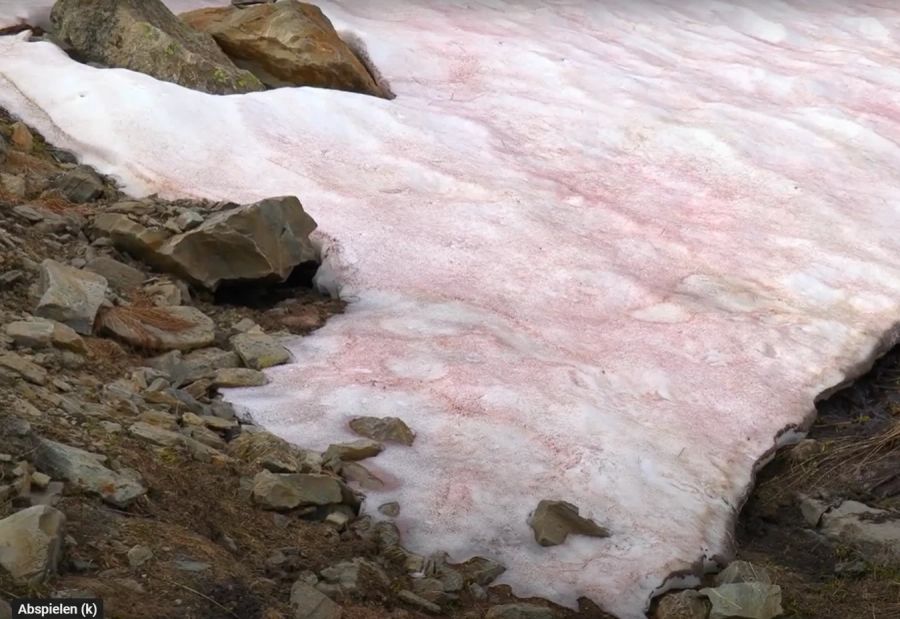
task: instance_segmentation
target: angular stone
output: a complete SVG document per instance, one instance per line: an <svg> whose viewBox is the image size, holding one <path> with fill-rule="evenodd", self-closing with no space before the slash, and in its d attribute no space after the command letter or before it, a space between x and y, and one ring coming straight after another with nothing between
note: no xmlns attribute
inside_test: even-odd
<svg viewBox="0 0 900 619"><path fill-rule="evenodd" d="M507 604L492 606L485 615L484 619L553 619L553 612L548 608L532 604L522 603Z"/></svg>
<svg viewBox="0 0 900 619"><path fill-rule="evenodd" d="M351 462L373 457L376 456L384 450L384 445L376 441L369 439L360 439L350 442L330 445L323 454L323 460L328 462L336 459Z"/></svg>
<svg viewBox="0 0 900 619"><path fill-rule="evenodd" d="M380 490L385 486L384 481L372 473L364 466L356 462L345 462L340 464L339 471L341 476L346 480L357 484L364 490Z"/></svg>
<svg viewBox="0 0 900 619"><path fill-rule="evenodd" d="M812 527L818 527L821 520L822 516L829 508L828 504L824 502L802 494L799 498L799 507L804 520Z"/></svg>
<svg viewBox="0 0 900 619"><path fill-rule="evenodd" d="M112 258L104 256L100 256L91 260L85 265L84 269L100 275L104 277L112 288L119 292L127 292L140 287L146 278L145 274L137 269Z"/></svg>
<svg viewBox="0 0 900 619"><path fill-rule="evenodd" d="M659 601L652 619L707 619L709 611L709 604L706 599L697 592L692 590L665 594Z"/></svg>
<svg viewBox="0 0 900 619"><path fill-rule="evenodd" d="M331 23L318 7L293 0L285 0L272 4L262 4L242 9L228 7L205 9L189 12L181 16L184 21L198 30L210 34L236 64L251 71L269 87L309 86L350 91L382 97L388 96L350 48L338 35Z"/></svg>
<svg viewBox="0 0 900 619"><path fill-rule="evenodd" d="M388 502L378 506L378 511L384 515L394 518L400 515L400 506L398 502Z"/></svg>
<svg viewBox="0 0 900 619"><path fill-rule="evenodd" d="M321 457L318 453L298 448L284 440L264 430L258 431L244 431L229 444L229 450L239 459L249 465L260 466L272 472L283 473L310 472L315 473L321 472Z"/></svg>
<svg viewBox="0 0 900 619"><path fill-rule="evenodd" d="M230 459L218 450L177 432L160 428L146 422L138 422L131 425L128 430L130 434L160 446L167 447L184 447L190 454L193 459L203 462L208 462L212 461L225 462Z"/></svg>
<svg viewBox="0 0 900 619"><path fill-rule="evenodd" d="M231 338L232 346L246 367L259 370L277 365L288 363L291 359L291 353L273 337L262 333L242 333Z"/></svg>
<svg viewBox="0 0 900 619"><path fill-rule="evenodd" d="M103 181L92 169L86 166L78 166L62 174L53 180L51 187L63 195L68 201L79 204L94 201L103 195L105 188Z"/></svg>
<svg viewBox="0 0 900 619"><path fill-rule="evenodd" d="M133 242L134 237L147 236L144 228L132 223L118 222L119 232L111 235L116 244L159 270L172 273L210 290L215 290L224 282L247 282L252 281L283 282L300 263L317 260L317 252L308 237L317 226L310 216L305 213L299 200L292 196L265 199L259 202L218 212L210 217L201 225L187 232L173 236L162 243L152 242ZM127 236L123 231L126 227L129 231Z"/></svg>
<svg viewBox="0 0 900 619"><path fill-rule="evenodd" d="M487 558L476 556L460 564L453 566L463 574L465 582L473 582L481 586L488 586L501 575L506 571L506 568L500 563Z"/></svg>
<svg viewBox="0 0 900 619"><path fill-rule="evenodd" d="M93 220L92 227L94 234L100 237L109 237L117 248L137 258L142 259L154 251L171 237L171 233L159 228L146 227L134 221L125 214L113 212L99 213Z"/></svg>
<svg viewBox="0 0 900 619"><path fill-rule="evenodd" d="M43 319L35 319L27 321L16 321L8 324L5 329L7 335L11 337L17 346L33 348L44 348L53 346L79 353L86 353L86 346L83 339L71 328L61 323Z"/></svg>
<svg viewBox="0 0 900 619"><path fill-rule="evenodd" d="M100 496L104 501L117 507L124 508L146 493L146 489L130 477L113 471L102 465L101 455L46 439L42 439L36 454L35 462L38 467L56 477L70 482L80 489Z"/></svg>
<svg viewBox="0 0 900 619"><path fill-rule="evenodd" d="M253 480L252 495L254 502L266 509L279 510L287 510L307 506L320 506L341 503L344 495L340 480L326 475L306 474L275 474L265 470L257 474Z"/></svg>
<svg viewBox="0 0 900 619"><path fill-rule="evenodd" d="M379 441L400 443L409 446L414 442L415 435L403 420L395 417L386 417L382 418L365 416L352 419L349 423L350 428L359 435Z"/></svg>
<svg viewBox="0 0 900 619"><path fill-rule="evenodd" d="M290 605L293 619L340 619L342 615L341 607L314 587L308 583L298 580L292 586L290 594Z"/></svg>
<svg viewBox="0 0 900 619"><path fill-rule="evenodd" d="M54 320L70 327L80 334L89 336L92 332L94 321L100 306L104 302L107 289L107 281L102 276L70 267L50 259L45 259L40 265L40 299L34 313L38 316Z"/></svg>
<svg viewBox="0 0 900 619"><path fill-rule="evenodd" d="M528 522L534 531L535 540L542 546L553 546L563 543L569 534L576 534L597 537L609 537L609 533L605 528L588 519L581 516L577 507L569 503L562 501L542 500Z"/></svg>
<svg viewBox="0 0 900 619"><path fill-rule="evenodd" d="M773 619L783 613L781 605L781 591L779 586L770 584L753 582L725 584L712 588L701 589L699 593L707 597L711 605L709 619Z"/></svg>
<svg viewBox="0 0 900 619"><path fill-rule="evenodd" d="M441 607L437 604L426 599L420 595L406 589L398 591L397 595L398 599L412 606L432 614L438 614L442 612Z"/></svg>
<svg viewBox="0 0 900 619"><path fill-rule="evenodd" d="M887 559L894 561L900 560L900 517L889 511L873 508L856 501L844 501L839 506L824 513L821 518L821 531L828 537L856 547L867 560L878 562Z"/></svg>
<svg viewBox="0 0 900 619"><path fill-rule="evenodd" d="M189 350L208 346L215 341L215 324L211 319L196 308L189 306L161 307L119 306L102 312L98 321L100 329L138 348L154 350Z"/></svg>
<svg viewBox="0 0 900 619"><path fill-rule="evenodd" d="M322 585L328 585L323 589L339 592L344 596L357 596L364 593L363 589L387 590L390 586L390 580L382 568L373 562L363 558L358 557L348 561L342 561L320 571L323 582L318 587L323 590Z"/></svg>
<svg viewBox="0 0 900 619"><path fill-rule="evenodd" d="M262 90L263 86L255 76L234 66L209 35L196 32L184 24L159 0L58 0L52 9L51 19L55 35L72 48L85 60L144 73L159 79L213 94L230 94Z"/></svg>
<svg viewBox="0 0 900 619"><path fill-rule="evenodd" d="M153 552L149 547L141 545L137 545L128 550L127 555L126 554L128 562L131 567L139 567L145 563L153 557Z"/></svg>
<svg viewBox="0 0 900 619"><path fill-rule="evenodd" d="M0 367L14 372L29 382L39 385L47 384L48 374L44 368L15 353L0 353Z"/></svg>
<svg viewBox="0 0 900 619"><path fill-rule="evenodd" d="M771 579L767 571L763 568L755 565L746 561L732 561L726 568L716 575L715 580L716 585L752 582L757 582L767 584L771 584Z"/></svg>
<svg viewBox="0 0 900 619"><path fill-rule="evenodd" d="M55 572L62 553L65 523L65 516L58 510L48 506L41 505L31 507L15 513L0 521L0 567L10 574L15 580L33 585L43 582L47 577Z"/></svg>
<svg viewBox="0 0 900 619"><path fill-rule="evenodd" d="M246 368L223 368L216 371L212 379L212 386L215 388L235 388L261 386L268 383L268 379L265 374L259 371Z"/></svg>

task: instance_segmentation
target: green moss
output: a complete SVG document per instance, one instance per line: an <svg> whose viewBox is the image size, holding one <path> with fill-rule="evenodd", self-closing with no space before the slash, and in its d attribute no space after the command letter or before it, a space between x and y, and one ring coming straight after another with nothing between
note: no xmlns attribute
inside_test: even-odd
<svg viewBox="0 0 900 619"><path fill-rule="evenodd" d="M180 51L180 47L177 43L173 42L168 44L165 48L165 53L170 56L176 55Z"/></svg>

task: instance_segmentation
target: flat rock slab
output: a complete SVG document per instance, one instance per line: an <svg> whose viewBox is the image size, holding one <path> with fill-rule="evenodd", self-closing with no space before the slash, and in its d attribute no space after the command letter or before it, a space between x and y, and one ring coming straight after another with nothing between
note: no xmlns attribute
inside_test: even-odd
<svg viewBox="0 0 900 619"><path fill-rule="evenodd" d="M146 493L146 488L128 476L113 471L102 464L103 456L78 448L42 438L35 457L35 463L41 471L48 473L54 477L67 480L80 489L98 495L105 501L117 507L124 508Z"/></svg>
<svg viewBox="0 0 900 619"><path fill-rule="evenodd" d="M393 101L316 88L283 89L237 97L210 97L127 72L95 70L73 62L52 45L0 38L0 104L133 192L251 203L268 197L297 195L319 226L312 237L324 258L316 281L351 301L345 313L290 347L296 363L270 369L268 386L228 394L279 435L315 450L353 438L347 423L357 416L401 417L417 430L413 448L385 450L371 471L392 481L368 496L367 506L397 500L403 507L404 541L420 555L442 548L456 558L488 554L508 567L503 579L519 596L541 595L573 606L582 594L623 619L637 619L665 578L730 550L733 523L757 464L784 428L810 422L818 394L867 369L900 314L900 213L895 207L900 175L900 103L884 94L898 89L893 58L900 57L900 42L891 33L898 9L872 0L816 6L744 1L719 4L665 0L653 2L479 3L412 0L400 3L327 0L319 4L338 30L357 31L398 97ZM551 548L536 548L526 518L550 492L601 518L614 535L609 540L575 537ZM15 20L50 0L15 2ZM202 0L172 0L177 12L211 6Z"/></svg>

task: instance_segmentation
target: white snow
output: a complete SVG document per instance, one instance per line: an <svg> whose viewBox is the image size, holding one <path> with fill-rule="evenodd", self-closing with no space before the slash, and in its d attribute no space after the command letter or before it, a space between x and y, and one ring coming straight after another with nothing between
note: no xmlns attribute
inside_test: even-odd
<svg viewBox="0 0 900 619"><path fill-rule="evenodd" d="M419 433L414 448L391 447L367 464L387 482L385 491L371 494L366 509L398 499L405 539L416 551L448 550L459 561L476 552L503 561L515 592L571 603L584 594L625 619L641 617L650 597L670 574L700 571L709 560L728 555L734 518L760 461L783 429L810 421L814 398L874 358L900 314L900 126L899 11L874 2L652 2L569 0L551 3L449 1L361 2L321 2L338 28L358 33L399 97L392 101L306 88L224 97L203 95L124 70L100 70L76 64L50 44L0 38L0 103L94 166L119 178L131 192L250 201L276 194L297 194L317 221L326 264L321 280L352 301L348 312L292 346L297 363L271 371L272 385L230 394L270 430L309 448L352 437L345 423L356 414L400 416ZM533 541L525 519L542 497L570 500L613 532L609 539L571 539L562 546L541 549ZM12 23L50 3L0 1L0 23ZM177 8L214 4L183 0Z"/></svg>

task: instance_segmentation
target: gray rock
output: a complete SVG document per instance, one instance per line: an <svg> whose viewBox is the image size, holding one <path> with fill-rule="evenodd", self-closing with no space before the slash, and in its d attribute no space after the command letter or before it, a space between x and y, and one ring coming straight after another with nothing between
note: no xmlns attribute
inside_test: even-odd
<svg viewBox="0 0 900 619"><path fill-rule="evenodd" d="M189 572L202 572L211 568L210 564L204 562L192 560L181 559L173 561L174 567L179 570Z"/></svg>
<svg viewBox="0 0 900 619"><path fill-rule="evenodd" d="M821 518L821 531L827 537L856 547L868 561L879 562L886 559L895 561L900 559L900 518L895 513L873 508L855 501L844 501L839 506L824 513Z"/></svg>
<svg viewBox="0 0 900 619"><path fill-rule="evenodd" d="M213 347L191 351L183 357L183 362L188 372L188 377L192 379L203 377L213 374L216 370L228 368L238 368L241 364L241 360L235 352Z"/></svg>
<svg viewBox="0 0 900 619"><path fill-rule="evenodd" d="M330 445L323 454L323 460L327 462L337 460L352 462L376 456L384 450L384 445L376 441L369 439L360 439L355 441Z"/></svg>
<svg viewBox="0 0 900 619"><path fill-rule="evenodd" d="M400 512L400 507L399 503L395 502L389 502L381 505L377 508L379 512L389 517L395 517L399 516Z"/></svg>
<svg viewBox="0 0 900 619"><path fill-rule="evenodd" d="M104 501L121 508L126 507L139 497L146 493L146 488L129 477L111 470L101 464L101 455L42 438L34 460L38 467L54 476L70 482L80 489L99 495Z"/></svg>
<svg viewBox="0 0 900 619"><path fill-rule="evenodd" d="M291 360L290 352L270 336L262 333L242 333L231 338L231 345L246 367L257 370L261 370L270 367L287 363Z"/></svg>
<svg viewBox="0 0 900 619"><path fill-rule="evenodd" d="M397 594L398 599L412 606L432 614L438 614L442 612L441 607L437 604L428 600L421 596L411 591L405 589L399 591Z"/></svg>
<svg viewBox="0 0 900 619"><path fill-rule="evenodd" d="M16 581L38 584L55 572L61 556L65 534L65 516L57 509L42 505L28 508L15 513L0 521L0 567L11 575Z"/></svg>
<svg viewBox="0 0 900 619"><path fill-rule="evenodd" d="M521 603L491 606L485 615L485 619L553 619L553 612L548 608L531 604Z"/></svg>
<svg viewBox="0 0 900 619"><path fill-rule="evenodd" d="M45 259L40 266L40 297L35 314L67 325L81 335L91 335L93 328L94 320L101 305L104 301L107 289L107 280L100 275L72 268L50 259Z"/></svg>
<svg viewBox="0 0 900 619"><path fill-rule="evenodd" d="M403 420L395 417L357 417L349 422L350 428L359 435L379 441L400 443L406 445L412 445L415 435Z"/></svg>
<svg viewBox="0 0 900 619"><path fill-rule="evenodd" d="M653 615L654 619L707 619L709 611L709 604L705 598L697 592L692 590L687 590L667 594L659 600L655 614Z"/></svg>
<svg viewBox="0 0 900 619"><path fill-rule="evenodd" d="M109 237L115 247L138 258L142 259L171 237L171 233L161 228L146 227L136 222L124 214L112 212L103 212L94 217L92 225L94 235L101 238Z"/></svg>
<svg viewBox="0 0 900 619"><path fill-rule="evenodd" d="M609 533L605 528L597 524L592 520L580 516L578 508L571 504L563 501L541 500L529 521L529 525L533 528L535 540L542 546L553 546L563 543L570 533L595 537L609 537Z"/></svg>
<svg viewBox="0 0 900 619"><path fill-rule="evenodd" d="M437 602L445 600L446 596L442 582L436 578L419 578L412 580L412 589L415 594L430 602Z"/></svg>
<svg viewBox="0 0 900 619"><path fill-rule="evenodd" d="M384 570L374 562L358 557L348 561L343 561L324 569L319 573L323 581L316 586L322 592L333 591L345 596L360 596L372 589L386 591L390 586L390 580Z"/></svg>
<svg viewBox="0 0 900 619"><path fill-rule="evenodd" d="M212 378L212 387L217 389L222 388L235 388L261 386L268 383L268 379L265 374L257 370L245 368L224 368L216 370Z"/></svg>
<svg viewBox="0 0 900 619"><path fill-rule="evenodd" d="M803 518L810 527L817 527L822 519L822 514L828 511L828 504L824 502L805 495L800 495L800 513L803 514Z"/></svg>
<svg viewBox="0 0 900 619"><path fill-rule="evenodd" d="M138 567L150 560L153 556L153 552L149 547L142 545L137 545L128 550L127 555L126 554L128 562L131 567Z"/></svg>
<svg viewBox="0 0 900 619"><path fill-rule="evenodd" d="M771 584L771 579L767 571L763 568L746 561L733 561L715 577L715 584L718 585L739 583L756 582L767 584Z"/></svg>
<svg viewBox="0 0 900 619"><path fill-rule="evenodd" d="M146 279L145 273L137 269L112 258L104 256L100 256L88 261L84 268L88 271L95 273L104 277L113 289L119 292L127 292L140 287Z"/></svg>
<svg viewBox="0 0 900 619"><path fill-rule="evenodd" d="M313 586L299 579L292 585L290 596L290 605L293 619L340 619L342 612L341 607Z"/></svg>
<svg viewBox="0 0 900 619"><path fill-rule="evenodd" d="M502 564L487 558L476 556L461 564L455 566L463 575L466 582L473 582L483 587L489 585L507 570Z"/></svg>
<svg viewBox="0 0 900 619"><path fill-rule="evenodd" d="M7 369L19 375L27 381L37 385L42 385L47 383L48 377L47 371L42 367L15 353L10 352L0 354L0 369Z"/></svg>
<svg viewBox="0 0 900 619"><path fill-rule="evenodd" d="M266 509L279 510L289 510L299 507L328 505L341 503L344 497L344 490L340 480L326 475L308 474L277 474L264 470L257 474L253 480L252 495L254 502Z"/></svg>
<svg viewBox="0 0 900 619"><path fill-rule="evenodd" d="M195 460L206 462L214 460L227 461L227 456L218 450L177 432L157 427L149 423L141 421L131 425L127 431L132 435L163 447L184 447Z"/></svg>
<svg viewBox="0 0 900 619"><path fill-rule="evenodd" d="M264 430L248 431L246 425L243 432L229 444L228 448L238 459L249 465L260 467L274 473L321 473L321 457L318 453L298 448L284 440Z"/></svg>
<svg viewBox="0 0 900 619"><path fill-rule="evenodd" d="M286 280L297 264L317 260L317 251L307 237L317 226L295 197L269 198L257 203L221 211L213 215L197 228L161 241L146 241L147 230L132 222L115 222L116 232L110 234L116 244L159 270L172 273L208 290L215 290L224 282L280 282ZM102 222L107 226L114 222Z"/></svg>
<svg viewBox="0 0 900 619"><path fill-rule="evenodd" d="M57 190L69 201L77 204L92 202L103 195L105 187L101 178L90 168L86 166L78 166L62 174L52 181L51 187Z"/></svg>
<svg viewBox="0 0 900 619"><path fill-rule="evenodd" d="M103 312L98 322L101 330L135 347L153 350L189 350L208 346L215 341L215 324L210 318L194 307L184 306L147 308L131 306L119 306Z"/></svg>
<svg viewBox="0 0 900 619"><path fill-rule="evenodd" d="M237 68L225 55L210 36L193 30L183 23L159 0L60 0L52 7L51 20L55 36L78 53L81 58L107 66L129 69L147 74L159 79L213 94L231 94L262 90L264 85L249 72Z"/></svg>
<svg viewBox="0 0 900 619"><path fill-rule="evenodd" d="M35 319L24 321L15 321L8 324L5 329L6 334L11 337L17 346L39 349L53 346L79 353L85 353L87 349L83 339L71 328L61 323L44 319Z"/></svg>
<svg viewBox="0 0 900 619"><path fill-rule="evenodd" d="M765 583L753 582L725 584L712 588L701 589L700 593L709 599L711 606L709 619L773 619L783 613L781 605L781 591L779 586Z"/></svg>
<svg viewBox="0 0 900 619"><path fill-rule="evenodd" d="M175 223L181 231L189 231L201 225L204 221L204 217L197 211L190 209L184 209L175 219Z"/></svg>

